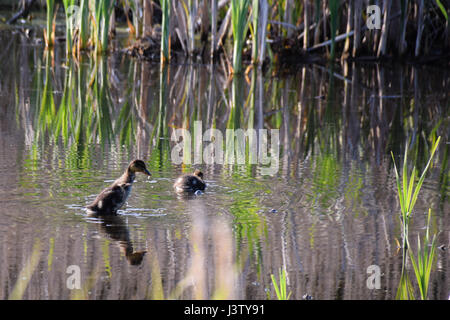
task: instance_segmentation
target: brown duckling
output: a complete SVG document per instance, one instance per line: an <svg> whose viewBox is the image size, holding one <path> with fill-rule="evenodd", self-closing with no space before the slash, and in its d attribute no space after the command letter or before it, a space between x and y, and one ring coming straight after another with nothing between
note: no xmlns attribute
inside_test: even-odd
<svg viewBox="0 0 450 320"><path fill-rule="evenodd" d="M195 192L199 190L201 191L205 190L206 185L203 179L203 173L199 170L197 168L193 174L185 174L179 177L178 177L173 186L176 192Z"/></svg>
<svg viewBox="0 0 450 320"><path fill-rule="evenodd" d="M124 172L121 177L114 181L112 185L102 191L91 204L87 206L87 208L90 214L101 215L112 215L116 214L117 210L121 208L126 201L130 194L133 183L137 172L141 172L151 177L151 173L147 169L145 163L141 160L135 160L130 163L128 167Z"/></svg>

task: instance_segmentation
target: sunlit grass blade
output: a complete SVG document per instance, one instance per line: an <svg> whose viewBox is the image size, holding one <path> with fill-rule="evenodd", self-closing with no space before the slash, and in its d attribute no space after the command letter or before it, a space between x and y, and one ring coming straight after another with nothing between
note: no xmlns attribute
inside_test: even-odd
<svg viewBox="0 0 450 320"><path fill-rule="evenodd" d="M257 65L258 61L258 49L259 51L258 44L258 39L259 33L258 35L259 30L258 26L259 22L259 0L253 0L252 3L252 28L250 29L252 32L252 63Z"/></svg>
<svg viewBox="0 0 450 320"><path fill-rule="evenodd" d="M402 189L403 201L405 205L406 203L405 211L406 209L406 215L410 215L410 210L409 203L407 199L407 193L408 173L407 168L408 158L407 160L408 152L408 147L406 144L405 149L404 158L403 162L402 179Z"/></svg>
<svg viewBox="0 0 450 320"><path fill-rule="evenodd" d="M405 212L404 196L403 195L402 189L400 183L400 178L393 153L391 151L392 160L393 158L394 169L396 181L397 188L399 201L402 213Z"/></svg>
<svg viewBox="0 0 450 320"><path fill-rule="evenodd" d="M440 0L435 0L435 2L439 8L441 12L444 16L447 21L448 19L448 15L445 8L441 2Z"/></svg>
<svg viewBox="0 0 450 320"><path fill-rule="evenodd" d="M411 200L410 209L412 210L417 200L418 195L425 178L426 173L431 163L438 146L440 142L440 135L434 144L431 150L430 158L429 159L426 166L423 171L416 186L414 193Z"/></svg>
<svg viewBox="0 0 450 320"><path fill-rule="evenodd" d="M431 209L429 209L427 221L426 234L421 245L420 235L418 235L417 243L418 245L417 254L417 259L412 250L409 251L410 257L418 285L422 301L427 299L429 283L433 262L435 258L436 246L436 238L435 234L430 244L429 236L430 226Z"/></svg>
<svg viewBox="0 0 450 320"><path fill-rule="evenodd" d="M44 32L45 43L47 47L49 47L53 46L53 41L54 41L53 37L54 33L53 34L54 26L54 19L55 4L55 0L47 0L46 3L47 7L46 24L46 29Z"/></svg>
<svg viewBox="0 0 450 320"><path fill-rule="evenodd" d="M435 252L435 236L431 244L429 242L429 226L431 211L429 211L428 217L427 230L423 246L418 238L418 254L416 259L409 245L408 238L408 232L410 219L420 190L424 181L427 172L440 141L440 137L438 137L431 149L429 160L422 173L417 184L415 184L416 172L416 168L414 167L408 179L407 160L408 147L405 147L405 152L401 179L399 176L392 151L391 154L394 164L394 169L401 211L401 217L403 241L403 245L402 274L397 293L396 299L407 299L414 298L408 276L405 267L409 249L409 256L412 263L422 299L426 299L429 280ZM427 248L431 246L430 250Z"/></svg>
<svg viewBox="0 0 450 320"><path fill-rule="evenodd" d="M415 298L414 293L414 289L411 282L406 270L402 270L402 272L400 282L397 291L396 296L396 300L414 300Z"/></svg>
<svg viewBox="0 0 450 320"><path fill-rule="evenodd" d="M74 27L73 23L75 19L70 15L74 14L71 10L73 7L75 0L63 0L64 10L65 14L66 30L66 52L67 56L68 54L71 50L73 43L73 34Z"/></svg>
<svg viewBox="0 0 450 320"><path fill-rule="evenodd" d="M278 300L289 300L291 293L287 294L287 279L286 272L285 270L280 268L279 273L279 280L278 282L273 274L271 274L272 285L273 285L276 295Z"/></svg>

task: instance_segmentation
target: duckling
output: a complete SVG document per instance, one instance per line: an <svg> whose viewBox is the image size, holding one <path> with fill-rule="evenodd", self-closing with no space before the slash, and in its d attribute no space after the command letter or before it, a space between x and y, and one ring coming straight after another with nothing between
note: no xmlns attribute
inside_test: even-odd
<svg viewBox="0 0 450 320"><path fill-rule="evenodd" d="M205 190L206 185L203 179L203 173L199 170L197 168L193 174L186 174L179 177L178 177L173 186L176 192L195 192L199 190L203 191L204 190Z"/></svg>
<svg viewBox="0 0 450 320"><path fill-rule="evenodd" d="M131 192L132 184L134 181L136 173L141 172L151 177L151 173L147 170L145 163L141 160L134 160L129 165L122 175L122 176L115 180L112 185L104 189L91 204L87 206L88 212L95 215L116 215L117 210L121 208L128 198Z"/></svg>

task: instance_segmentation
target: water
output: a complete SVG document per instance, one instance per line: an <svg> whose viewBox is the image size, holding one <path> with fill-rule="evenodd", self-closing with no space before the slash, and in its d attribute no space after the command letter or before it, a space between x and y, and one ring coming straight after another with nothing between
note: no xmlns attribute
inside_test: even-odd
<svg viewBox="0 0 450 320"><path fill-rule="evenodd" d="M316 299L393 299L400 279L401 265L399 208L390 150L394 152L398 165L403 155L406 138L411 138L409 158L422 170L429 155L429 141L438 135L442 135L442 142L417 203L411 228L411 239L414 244L418 232L423 233L428 208L432 209L432 232L438 233L438 246L449 247L450 235L448 172L449 96L449 70L433 66L342 64L331 70L319 65L297 65L288 70L271 70L230 80L223 74L221 66L178 64L161 71L159 65L134 61L119 52L96 62L87 57L78 63L66 61L61 47L57 46L53 55L45 54L42 45L16 31L1 30L0 41L9 49L1 52L0 79L0 298L45 299L174 299L218 298L259 299L276 298L270 277L282 268L287 271L288 287L294 300L309 295ZM279 162L274 176L263 175L260 164L228 165L215 164L183 165L173 163L171 152L175 144L170 138L175 128L186 128L194 138L194 121L201 121L203 132L212 126L224 134L227 128L279 129L281 146ZM128 202L116 218L104 220L87 216L84 206L123 172L129 162L136 158L144 159L153 177L138 175ZM177 175L202 168L208 186L204 194L181 198L173 192L172 185ZM439 249L429 291L431 299L446 299L449 294L449 251ZM381 288L371 290L367 285L367 268L372 265L381 267ZM72 288L67 280L73 275L70 266L80 267L80 289ZM198 142L193 141L192 162Z"/></svg>

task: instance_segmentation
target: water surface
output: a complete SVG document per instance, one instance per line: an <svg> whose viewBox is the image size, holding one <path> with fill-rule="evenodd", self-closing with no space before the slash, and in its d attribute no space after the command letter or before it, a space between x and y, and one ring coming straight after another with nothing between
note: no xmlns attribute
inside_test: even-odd
<svg viewBox="0 0 450 320"><path fill-rule="evenodd" d="M400 165L407 140L410 148L409 158L420 170L426 165L431 141L441 134L442 142L417 203L412 224L411 239L423 232L428 208L432 209L432 232L438 233L438 246L449 247L450 235L448 171L449 97L449 70L434 66L342 64L331 69L318 65L297 65L288 70L268 70L230 79L224 74L221 65L179 63L162 70L157 64L135 61L119 53L95 60L85 57L80 61L67 60L58 45L52 54L43 50L42 45L18 31L1 30L0 40L7 49L1 52L0 83L0 298L47 299L204 299L215 298L260 299L275 298L270 276L285 268L288 275L288 289L296 300L308 295L316 299L393 299L400 279L401 266L399 209L390 150ZM281 146L278 170L274 175L262 175L261 165L177 164L172 161L171 152L175 143L169 139L176 128L185 128L193 135L194 121L201 121L203 131L214 127L225 135L225 129L279 129ZM129 162L136 158L144 159L152 173L151 179L138 175L128 202L116 218L105 220L87 217L84 207L104 188L121 174ZM175 195L171 186L178 175L193 171L195 167L203 169L208 187L203 195L186 198ZM449 295L449 252L439 249L429 291L431 299L447 299ZM369 289L367 267L378 265L382 273L380 289ZM69 289L67 267L77 265L81 272L81 289ZM134 260L132 253L146 251L141 262ZM199 142L192 141L193 151Z"/></svg>

